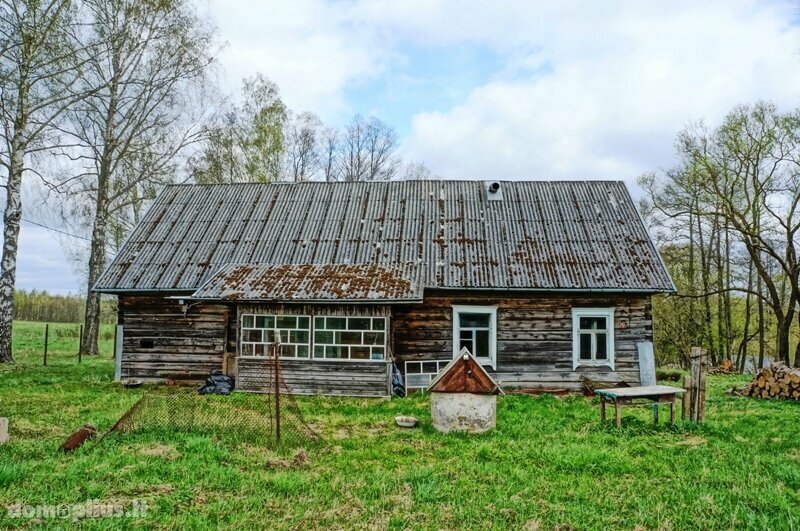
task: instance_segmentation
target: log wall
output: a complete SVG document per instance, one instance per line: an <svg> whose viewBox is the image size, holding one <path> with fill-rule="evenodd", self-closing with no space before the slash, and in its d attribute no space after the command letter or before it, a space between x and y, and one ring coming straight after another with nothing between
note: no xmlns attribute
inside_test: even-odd
<svg viewBox="0 0 800 531"><path fill-rule="evenodd" d="M168 379L185 382L202 382L213 369L223 369L223 353L226 340L230 308L224 305L199 304L189 307L185 315L182 307L175 301L162 297L125 295L119 297L119 321L123 326L123 345L121 365L121 379L134 378L146 381L164 381Z"/></svg>
<svg viewBox="0 0 800 531"><path fill-rule="evenodd" d="M652 313L650 297L646 295L599 295L544 294L540 295L494 294L477 295L464 292L439 292L428 295L422 305L395 308L394 316L394 355L400 370L405 371L405 361L428 360L450 360L453 354L453 338L452 305L497 305L497 366L492 375L505 387L533 387L550 386L578 390L582 387L581 376L610 384L623 383L638 386L640 379L636 342L652 341ZM572 307L615 307L615 372L606 367L579 367L573 371L572 363Z"/></svg>
<svg viewBox="0 0 800 531"><path fill-rule="evenodd" d="M390 397L390 362L372 362L304 360L280 360L280 361L282 379L292 394L373 397ZM268 380L274 376L273 361L267 358L255 357L239 357L238 362L238 380L237 389L255 392L271 392L274 388L274 382Z"/></svg>

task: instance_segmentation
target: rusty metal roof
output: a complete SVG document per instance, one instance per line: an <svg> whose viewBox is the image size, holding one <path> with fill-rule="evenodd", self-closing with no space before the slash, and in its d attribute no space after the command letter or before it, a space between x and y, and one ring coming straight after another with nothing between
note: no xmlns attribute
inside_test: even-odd
<svg viewBox="0 0 800 531"><path fill-rule="evenodd" d="M258 301L323 301L342 300L352 302L383 300L413 302L422 301L423 288L417 277L419 268L416 263L402 266L391 266L343 264L325 265L232 265L225 266L191 296L195 299Z"/></svg>
<svg viewBox="0 0 800 531"><path fill-rule="evenodd" d="M379 266L391 269L415 263L422 288L528 289L539 290L674 291L673 284L645 228L624 183L617 181L501 181L502 200L488 200L487 184L481 181L391 181L343 183L311 182L291 184L174 185L164 189L95 286L98 291L156 291L193 292L228 264L250 265Z"/></svg>

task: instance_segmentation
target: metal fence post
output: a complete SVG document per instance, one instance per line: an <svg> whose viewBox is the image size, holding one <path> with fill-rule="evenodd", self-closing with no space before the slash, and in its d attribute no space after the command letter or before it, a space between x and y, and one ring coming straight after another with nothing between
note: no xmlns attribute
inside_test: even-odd
<svg viewBox="0 0 800 531"><path fill-rule="evenodd" d="M46 324L45 327L44 349L43 356L43 366L47 366L48 341L49 339L49 324Z"/></svg>
<svg viewBox="0 0 800 531"><path fill-rule="evenodd" d="M83 325L81 324L79 328L78 343L78 362L81 363L82 355L82 343L83 329Z"/></svg>
<svg viewBox="0 0 800 531"><path fill-rule="evenodd" d="M280 370L279 354L280 350L280 343L276 342L273 347L274 367L275 376L274 380L275 392L275 407L276 429L276 443L280 443L281 431L280 426L281 422L280 405L280 378L279 374Z"/></svg>

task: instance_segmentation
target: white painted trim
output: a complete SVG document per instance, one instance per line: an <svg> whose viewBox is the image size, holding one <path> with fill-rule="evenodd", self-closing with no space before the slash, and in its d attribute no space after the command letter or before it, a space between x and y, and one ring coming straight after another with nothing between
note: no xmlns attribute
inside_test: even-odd
<svg viewBox="0 0 800 531"><path fill-rule="evenodd" d="M572 340L573 362L573 371L579 366L608 366L615 371L615 325L614 321L615 307L608 308L572 308L573 335ZM579 317L605 317L607 320L608 331L607 336L607 346L608 360L579 360Z"/></svg>
<svg viewBox="0 0 800 531"><path fill-rule="evenodd" d="M461 313L485 313L490 315L490 339L489 343L490 355L488 358L484 357L474 357L481 365L488 365L496 370L497 344L497 306L452 305L453 313L453 335L452 339L453 353L453 358L459 357L460 350L459 345L460 332L458 315Z"/></svg>

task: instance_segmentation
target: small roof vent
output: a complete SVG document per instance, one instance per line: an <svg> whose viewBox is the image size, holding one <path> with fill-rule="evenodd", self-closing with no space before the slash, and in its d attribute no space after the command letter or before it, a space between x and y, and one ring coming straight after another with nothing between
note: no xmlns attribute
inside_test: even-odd
<svg viewBox="0 0 800 531"><path fill-rule="evenodd" d="M496 181L490 181L486 183L487 195L488 201L498 201L503 199L503 191L500 182Z"/></svg>

